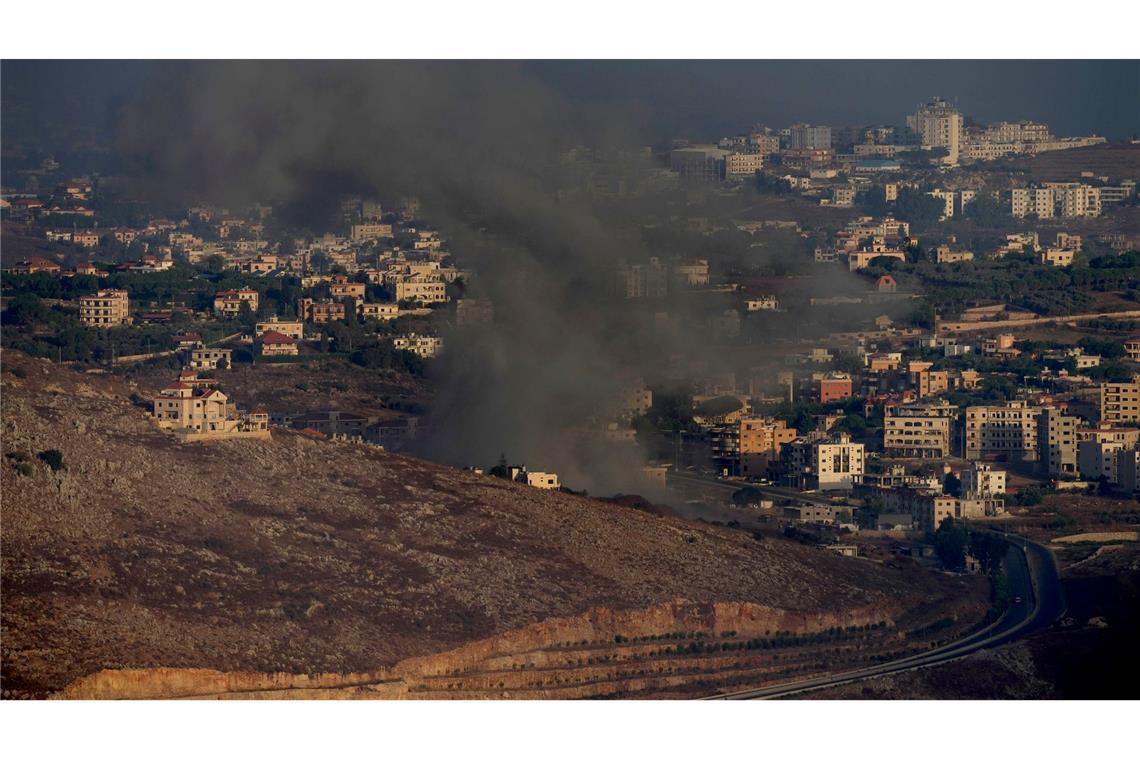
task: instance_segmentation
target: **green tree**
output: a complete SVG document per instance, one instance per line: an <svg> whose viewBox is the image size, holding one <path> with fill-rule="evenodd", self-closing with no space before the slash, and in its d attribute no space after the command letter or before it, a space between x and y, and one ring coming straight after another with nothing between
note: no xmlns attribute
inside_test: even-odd
<svg viewBox="0 0 1140 760"><path fill-rule="evenodd" d="M500 456L498 463L490 469L488 474L498 478L507 479L509 478L509 471L504 451Z"/></svg>
<svg viewBox="0 0 1140 760"><path fill-rule="evenodd" d="M979 531L971 532L969 541L970 553L980 564L984 572L992 578L1000 571L1002 560L1008 549L1008 545L1005 539L991 533Z"/></svg>
<svg viewBox="0 0 1140 760"><path fill-rule="evenodd" d="M963 215L976 223L979 227L994 228L1001 227L1009 223L1008 211L998 199L988 192L981 192L965 206Z"/></svg>
<svg viewBox="0 0 1140 760"><path fill-rule="evenodd" d="M943 483L943 490L948 495L956 497L960 496L961 492L961 480L952 472L946 474Z"/></svg>
<svg viewBox="0 0 1140 760"><path fill-rule="evenodd" d="M47 318L49 310L43 304L39 297L31 293L21 293L13 297L4 313L4 321L13 324L26 326L44 322Z"/></svg>
<svg viewBox="0 0 1140 760"><path fill-rule="evenodd" d="M927 195L923 192L912 188L901 188L895 202L895 214L897 218L907 221L914 227L918 229L926 229L939 223L944 207L943 201Z"/></svg>
<svg viewBox="0 0 1140 760"><path fill-rule="evenodd" d="M935 552L944 567L951 570L960 570L964 568L968 538L967 531L956 523L953 518L948 516L942 522L934 534L934 546Z"/></svg>

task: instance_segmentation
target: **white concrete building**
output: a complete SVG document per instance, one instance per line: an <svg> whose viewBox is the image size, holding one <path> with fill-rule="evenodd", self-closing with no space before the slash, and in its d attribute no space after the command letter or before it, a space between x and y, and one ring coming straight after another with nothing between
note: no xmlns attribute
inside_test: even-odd
<svg viewBox="0 0 1140 760"><path fill-rule="evenodd" d="M961 472L961 490L964 498L974 499L979 498L987 498L1006 493L1006 472L1002 470L995 470L990 464L976 462Z"/></svg>
<svg viewBox="0 0 1140 760"><path fill-rule="evenodd" d="M915 113L907 117L907 124L920 137L922 146L944 148L948 151L948 155L941 160L943 164L953 166L959 163L962 139L963 117L956 107L938 97L918 108Z"/></svg>

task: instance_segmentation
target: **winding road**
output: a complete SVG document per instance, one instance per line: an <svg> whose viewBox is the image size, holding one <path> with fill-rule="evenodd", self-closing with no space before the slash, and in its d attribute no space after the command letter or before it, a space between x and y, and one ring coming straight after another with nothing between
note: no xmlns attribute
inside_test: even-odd
<svg viewBox="0 0 1140 760"><path fill-rule="evenodd" d="M705 699L774 699L865 680L889 674L911 671L957 660L976 652L1005 644L1053 623L1065 613L1065 602L1055 558L1047 547L1023 538L999 534L1011 544L1005 559L1006 572L1010 582L1011 597L1020 597L1021 602L1012 604L998 620L981 630L937 649L878 665L841 673L825 675L761 688L715 695Z"/></svg>

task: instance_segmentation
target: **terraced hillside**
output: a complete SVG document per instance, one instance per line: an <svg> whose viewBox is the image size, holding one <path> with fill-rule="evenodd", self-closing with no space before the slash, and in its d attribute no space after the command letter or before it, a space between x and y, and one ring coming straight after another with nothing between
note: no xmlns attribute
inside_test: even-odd
<svg viewBox="0 0 1140 760"><path fill-rule="evenodd" d="M985 583L848 558L783 540L756 540L746 532L674 519L568 494L546 492L365 447L274 431L273 440L179 444L155 427L118 378L82 374L8 351L3 353L2 440L2 687L6 697L45 697L86 676L64 696L310 696L317 685L323 696L428 697L461 696L630 696L707 693L722 684L787 678L922 646L975 625L985 612Z"/></svg>

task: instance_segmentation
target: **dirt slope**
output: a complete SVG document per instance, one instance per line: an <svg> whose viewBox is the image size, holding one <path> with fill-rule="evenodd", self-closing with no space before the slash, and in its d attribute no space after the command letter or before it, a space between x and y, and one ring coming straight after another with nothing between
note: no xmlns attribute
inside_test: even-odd
<svg viewBox="0 0 1140 760"><path fill-rule="evenodd" d="M41 696L100 669L165 667L304 674L374 671L414 656L430 655L553 618L573 617L597 608L635 610L681 598L697 602L751 602L809 618L824 609L832 620L866 620L869 608L903 626L954 610L965 624L984 607L984 588L975 581L881 566L784 541L757 541L745 532L686 522L570 495L546 492L356 445L327 442L275 430L272 441L179 444L152 425L117 378L86 375L7 351L2 354L2 595L3 690L6 696ZM53 471L35 455L50 448L62 451L65 470Z"/></svg>

